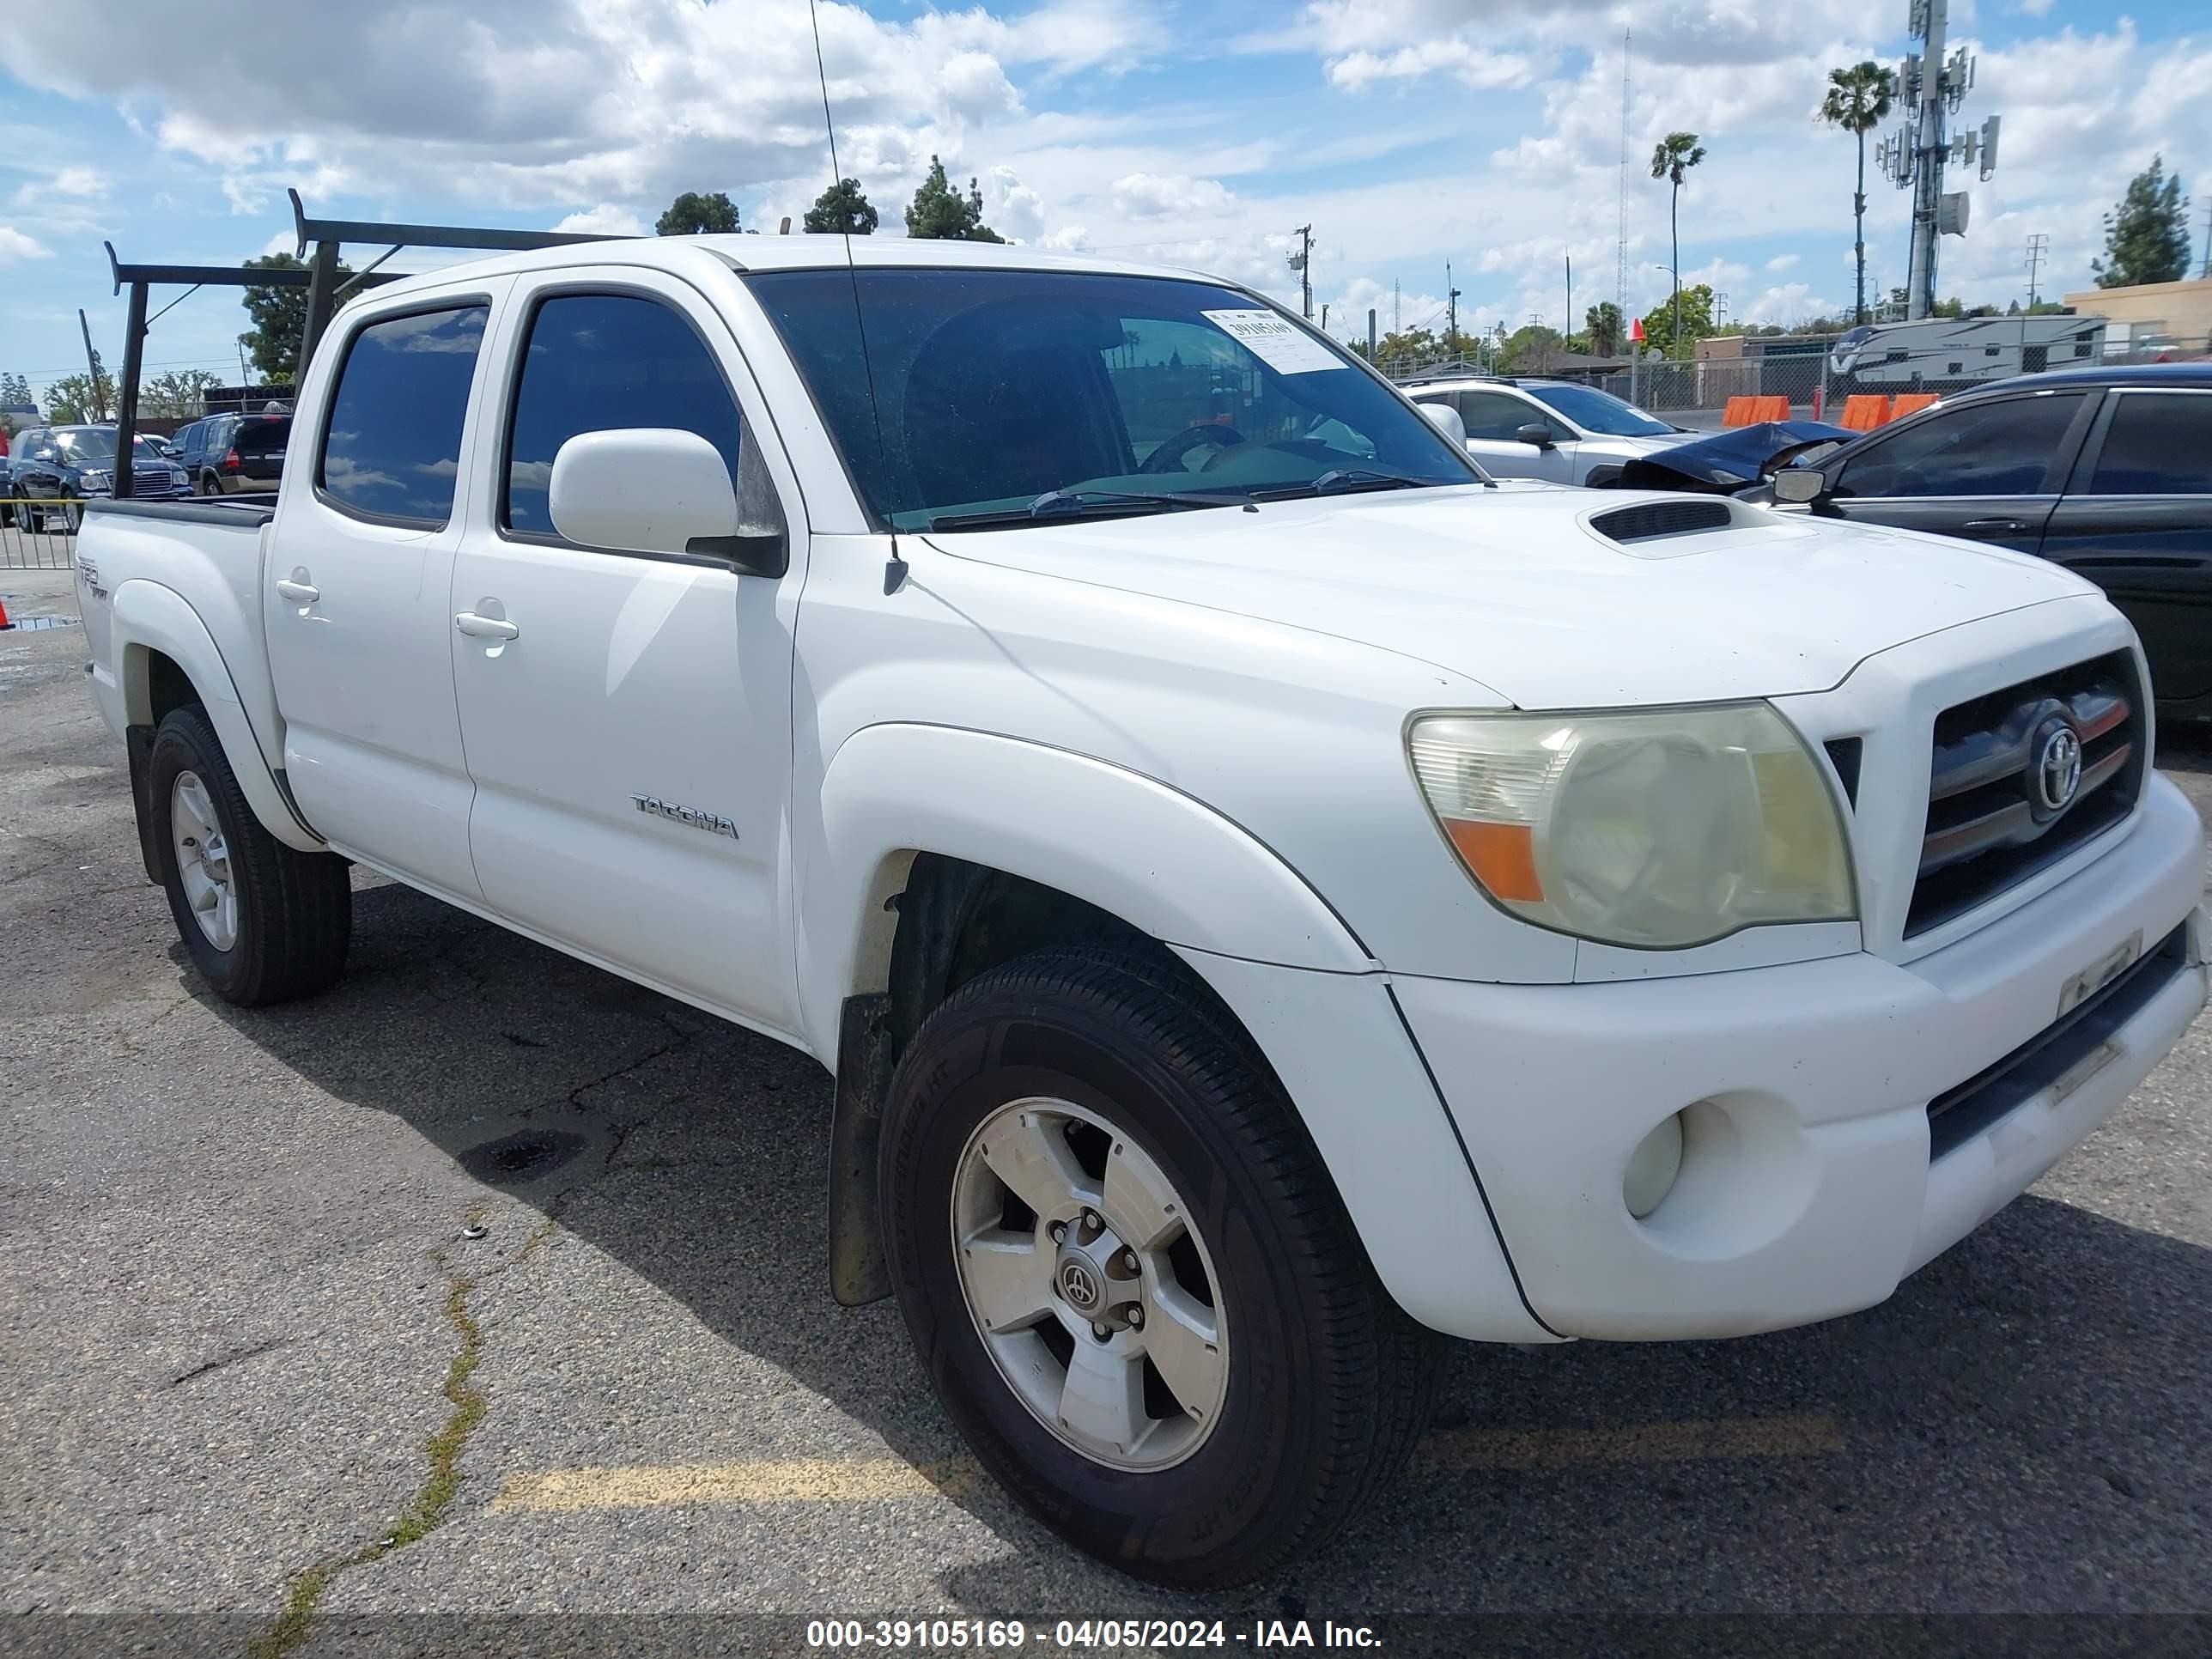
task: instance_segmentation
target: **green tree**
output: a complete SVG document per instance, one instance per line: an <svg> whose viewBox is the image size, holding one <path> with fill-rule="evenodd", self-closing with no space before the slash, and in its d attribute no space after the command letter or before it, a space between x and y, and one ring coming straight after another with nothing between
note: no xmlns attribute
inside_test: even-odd
<svg viewBox="0 0 2212 1659"><path fill-rule="evenodd" d="M2152 165L2132 179L2120 203L2103 217L2107 238L2104 258L2092 261L2098 287L2107 288L2179 281L2187 276L2191 241L2187 222L2188 198L2181 195L2179 177L2166 175L2161 155L2154 155Z"/></svg>
<svg viewBox="0 0 2212 1659"><path fill-rule="evenodd" d="M1670 239L1673 254L1670 275L1673 279L1675 306L1675 325L1670 331L1670 338L1680 337L1680 299L1678 210L1680 192L1688 171L1702 162L1706 154L1694 132L1679 131L1671 132L1654 148L1650 172L1653 179L1670 182Z"/></svg>
<svg viewBox="0 0 2212 1659"><path fill-rule="evenodd" d="M1620 349L1626 328L1619 305L1612 301L1605 301L1588 307L1585 320L1585 337L1589 354L1599 357L1614 356Z"/></svg>
<svg viewBox="0 0 2212 1659"><path fill-rule="evenodd" d="M21 374L9 373L0 375L0 406L15 406L34 405L34 401L27 380Z"/></svg>
<svg viewBox="0 0 2212 1659"><path fill-rule="evenodd" d="M221 377L203 368L168 371L145 380L141 387L139 413L158 418L196 419L204 413L204 392L222 384Z"/></svg>
<svg viewBox="0 0 2212 1659"><path fill-rule="evenodd" d="M806 233L865 235L875 233L879 222L878 210L867 201L857 179L846 178L823 191L804 216L803 226Z"/></svg>
<svg viewBox="0 0 2212 1659"><path fill-rule="evenodd" d="M655 234L661 236L710 234L734 234L740 230L739 211L726 193L719 191L708 195L687 191L678 195L655 223Z"/></svg>
<svg viewBox="0 0 2212 1659"><path fill-rule="evenodd" d="M1540 325L1527 325L1512 333L1505 342L1499 356L1500 371L1508 374L1533 374L1544 372L1556 367L1558 356L1565 343L1558 331Z"/></svg>
<svg viewBox="0 0 2212 1659"><path fill-rule="evenodd" d="M1713 318L1715 295L1710 285L1701 283L1675 291L1671 306L1658 306L1643 319L1647 346L1663 356L1689 357L1692 343L1715 334Z"/></svg>
<svg viewBox="0 0 2212 1659"><path fill-rule="evenodd" d="M305 286L259 285L241 289L241 301L253 326L238 337L251 357L254 368L266 383L285 383L292 379L304 338L308 294ZM246 261L246 268L299 270L306 268L299 258L289 253L279 252ZM353 273L342 261L337 267L340 283Z"/></svg>
<svg viewBox="0 0 2212 1659"><path fill-rule="evenodd" d="M94 354L98 376L97 386L87 373L67 376L48 384L44 401L46 419L55 423L66 424L104 420L113 402L112 381Z"/></svg>
<svg viewBox="0 0 2212 1659"><path fill-rule="evenodd" d="M1866 268L1863 221L1866 208L1864 137L1891 113L1896 89L1894 72L1871 60L1829 71L1827 91L1817 113L1819 120L1853 135L1857 145L1857 181L1854 197L1856 283L1854 314L1856 322L1866 323Z"/></svg>
<svg viewBox="0 0 2212 1659"><path fill-rule="evenodd" d="M941 160L933 154L931 167L904 215L909 237L919 239L959 240L999 243L1005 240L982 222L982 204L978 180L971 177L970 189L964 198L949 182Z"/></svg>

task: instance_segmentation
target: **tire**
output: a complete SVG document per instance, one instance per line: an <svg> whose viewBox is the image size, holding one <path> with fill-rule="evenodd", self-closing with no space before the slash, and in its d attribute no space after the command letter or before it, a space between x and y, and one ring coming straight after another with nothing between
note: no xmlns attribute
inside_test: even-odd
<svg viewBox="0 0 2212 1659"><path fill-rule="evenodd" d="M149 784L157 863L179 935L200 974L218 995L238 1006L260 1006L308 996L329 988L343 969L350 929L350 884L347 861L333 854L301 853L274 839L254 816L205 714L195 706L171 711L156 730L149 760ZM201 859L190 884L182 860L214 844L194 830L210 816L222 839L222 857ZM194 899L204 899L210 882L223 896L209 909L228 923L204 925Z"/></svg>
<svg viewBox="0 0 2212 1659"><path fill-rule="evenodd" d="M64 532L75 537L82 528L84 509L81 505L70 501L62 507L60 514Z"/></svg>
<svg viewBox="0 0 2212 1659"><path fill-rule="evenodd" d="M219 483L215 475L208 472L202 472L195 493L204 497L212 497L221 494Z"/></svg>
<svg viewBox="0 0 2212 1659"><path fill-rule="evenodd" d="M46 530L44 510L30 506L27 494L19 489L19 519L27 532L33 534L44 534Z"/></svg>
<svg viewBox="0 0 2212 1659"><path fill-rule="evenodd" d="M930 1016L900 1061L886 1103L879 1181L888 1258L901 1310L939 1399L979 1460L1028 1511L1078 1547L1139 1578L1184 1589L1228 1588L1267 1574L1326 1541L1403 1462L1431 1413L1438 1339L1403 1315L1380 1285L1315 1148L1262 1057L1206 987L1174 964L1105 947L1042 951L978 976ZM1076 1364L1121 1377L1125 1343L1169 1341L1106 1395L1137 1404L1117 1417L1060 1389ZM997 1317L1011 1303L969 1288L980 1249L987 1263L1012 1259L1023 1308L1044 1274L1048 1311ZM1098 1197L1063 1215L1028 1147L1058 1159L1056 1133ZM1165 1211L1176 1243L1134 1255L1075 1256L1092 1227L1141 1238ZM1133 1441L1075 1442L1079 1420L1142 1421ZM994 1141L1041 1201L1024 1204L983 1160ZM1087 1322L1099 1289L1125 1322L1150 1307L1149 1329ZM1218 1340L1219 1359L1193 1363L1192 1322ZM1149 1218L1127 1200L1133 1190L1152 1191ZM1216 1375L1211 1407L1192 1407Z"/></svg>

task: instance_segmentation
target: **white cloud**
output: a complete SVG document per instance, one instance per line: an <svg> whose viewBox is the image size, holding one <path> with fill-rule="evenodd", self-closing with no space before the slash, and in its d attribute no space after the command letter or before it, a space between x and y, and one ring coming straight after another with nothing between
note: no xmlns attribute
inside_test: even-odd
<svg viewBox="0 0 2212 1659"><path fill-rule="evenodd" d="M568 214L550 228L556 232L629 236L644 235L646 228L639 215L629 208L602 203L591 209Z"/></svg>
<svg viewBox="0 0 2212 1659"><path fill-rule="evenodd" d="M1529 58L1519 54L1494 52L1461 40L1440 40L1405 46L1386 54L1361 50L1329 60L1326 69L1331 83L1357 90L1383 80L1414 80L1433 73L1447 73L1474 89L1525 87L1537 77L1537 66Z"/></svg>
<svg viewBox="0 0 2212 1659"><path fill-rule="evenodd" d="M1777 256L1765 262L1765 269L1771 273L1780 273L1794 268L1800 261L1802 256L1795 252Z"/></svg>
<svg viewBox="0 0 2212 1659"><path fill-rule="evenodd" d="M0 267L30 259L45 259L52 257L52 251L30 235L6 224L0 224Z"/></svg>
<svg viewBox="0 0 2212 1659"><path fill-rule="evenodd" d="M1027 242L1036 240L1042 231L1044 215L1042 200L1038 192L1023 185L1012 168L1002 165L994 167L981 179L985 199L985 221L1000 234L1017 241Z"/></svg>
<svg viewBox="0 0 2212 1659"><path fill-rule="evenodd" d="M1216 212L1227 206L1232 198L1230 191L1218 179L1196 178L1181 174L1160 177L1138 172L1116 179L1110 188L1115 206L1133 219L1152 219Z"/></svg>

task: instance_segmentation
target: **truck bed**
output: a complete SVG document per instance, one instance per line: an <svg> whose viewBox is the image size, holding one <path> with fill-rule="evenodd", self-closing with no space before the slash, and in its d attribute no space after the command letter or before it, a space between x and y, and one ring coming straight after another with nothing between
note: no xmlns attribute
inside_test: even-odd
<svg viewBox="0 0 2212 1659"><path fill-rule="evenodd" d="M187 501L154 501L94 500L87 503L90 514L154 519L170 524L183 522L214 525L224 528L257 530L272 521L276 497L273 493L262 496L196 498Z"/></svg>

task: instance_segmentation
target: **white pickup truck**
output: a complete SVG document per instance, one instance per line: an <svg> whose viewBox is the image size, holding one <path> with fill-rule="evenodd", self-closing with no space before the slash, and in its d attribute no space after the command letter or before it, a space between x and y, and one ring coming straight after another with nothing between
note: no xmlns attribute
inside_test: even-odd
<svg viewBox="0 0 2212 1659"><path fill-rule="evenodd" d="M274 504L95 505L76 562L94 696L129 750L145 860L208 983L247 1005L313 994L343 970L353 862L811 1054L836 1073L828 1261L841 1301L896 1293L930 1380L981 1461L1048 1525L1133 1574L1194 1587L1248 1580L1326 1538L1402 1460L1431 1400L1436 1334L1506 1344L1736 1336L1863 1310L2011 1200L2118 1107L2206 1000L2198 820L2152 765L2152 703L2130 628L2091 586L2032 557L1710 499L1496 485L1387 381L1263 297L1194 275L933 241L784 238L707 236L568 247L445 270L353 301L313 359Z"/></svg>

